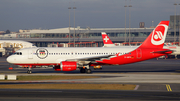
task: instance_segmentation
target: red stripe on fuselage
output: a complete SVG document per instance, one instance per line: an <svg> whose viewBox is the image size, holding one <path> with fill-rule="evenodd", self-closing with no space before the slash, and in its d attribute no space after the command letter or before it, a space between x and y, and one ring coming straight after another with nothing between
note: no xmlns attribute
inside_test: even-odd
<svg viewBox="0 0 180 101"><path fill-rule="evenodd" d="M128 54L123 55L115 57L108 59L104 59L101 61L95 61L98 63L108 64L115 65L120 65L132 63L138 62L154 58L165 55L167 54L163 53L165 54L157 53L151 53L155 51L160 51L169 50L167 49L149 49L143 48L145 49L141 49L141 53L139 54L138 55L137 50L135 50L131 52Z"/></svg>

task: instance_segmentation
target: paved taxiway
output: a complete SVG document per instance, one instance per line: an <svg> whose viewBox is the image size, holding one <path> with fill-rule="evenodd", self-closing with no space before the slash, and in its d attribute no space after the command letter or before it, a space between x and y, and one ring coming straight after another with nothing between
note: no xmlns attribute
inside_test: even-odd
<svg viewBox="0 0 180 101"><path fill-rule="evenodd" d="M164 92L160 91L156 92L148 91L124 91L100 90L27 90L20 90L16 89L18 90L0 90L0 101L41 101L111 101L148 101L160 101L158 100L165 101L163 100L170 101L179 101L180 99L180 93L176 92Z"/></svg>
<svg viewBox="0 0 180 101"><path fill-rule="evenodd" d="M33 74L26 74L27 69L19 69L8 70L9 64L5 62L5 58L0 58L0 73L3 74L29 75L82 75L101 76L101 78L91 79L68 80L52 80L36 81L14 82L11 84L32 83L105 83L136 84L136 89L133 91L110 91L102 90L104 91L94 90L40 90L36 91L28 90L10 90L4 89L6 90L0 90L0 100L6 99L13 100L7 97L7 95L11 96L16 99L22 100L27 98L31 100L36 98L36 97L40 100L45 100L43 99L49 100L53 99L74 100L72 99L79 100L116 100L171 100L180 100L180 60L170 59L160 59L158 60L154 59L141 62L132 64L117 66L104 66L102 70L93 70L91 74L81 74L78 70L70 72L65 72L55 71L51 68L44 69L36 68L32 70ZM44 94L47 98L41 98ZM2 85L7 82L1 82Z"/></svg>

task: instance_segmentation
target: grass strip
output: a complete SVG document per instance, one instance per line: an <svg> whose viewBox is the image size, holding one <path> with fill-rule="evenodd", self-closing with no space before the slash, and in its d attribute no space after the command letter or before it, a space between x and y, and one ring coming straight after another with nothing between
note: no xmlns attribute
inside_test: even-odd
<svg viewBox="0 0 180 101"><path fill-rule="evenodd" d="M95 78L101 78L97 76L56 76L52 75L50 76L19 76L18 75L17 80L63 80L76 79L82 79Z"/></svg>
<svg viewBox="0 0 180 101"><path fill-rule="evenodd" d="M84 79L97 78L101 78L98 76L61 76L51 75L49 76L17 76L17 80L15 81L25 81L40 80L63 80L78 79ZM3 81L5 80L0 80Z"/></svg>
<svg viewBox="0 0 180 101"><path fill-rule="evenodd" d="M3 89L77 89L86 90L84 89L89 90L135 90L133 89L137 86L136 85L126 84L14 84L12 85L0 85L0 88Z"/></svg>

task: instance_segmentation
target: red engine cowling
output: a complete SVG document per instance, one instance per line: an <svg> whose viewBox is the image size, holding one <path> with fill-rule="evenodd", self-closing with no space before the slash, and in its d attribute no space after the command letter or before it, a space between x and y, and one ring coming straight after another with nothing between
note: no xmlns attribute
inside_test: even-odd
<svg viewBox="0 0 180 101"><path fill-rule="evenodd" d="M71 71L76 70L77 66L77 63L75 62L70 62L64 61L60 63L60 66L55 66L55 70L58 71Z"/></svg>

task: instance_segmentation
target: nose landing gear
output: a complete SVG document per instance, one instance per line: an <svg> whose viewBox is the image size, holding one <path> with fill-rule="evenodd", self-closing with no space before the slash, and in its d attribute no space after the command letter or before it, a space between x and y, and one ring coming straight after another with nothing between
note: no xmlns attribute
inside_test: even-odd
<svg viewBox="0 0 180 101"><path fill-rule="evenodd" d="M32 73L32 69L31 71L32 66L29 66L28 69L27 73L30 74Z"/></svg>

